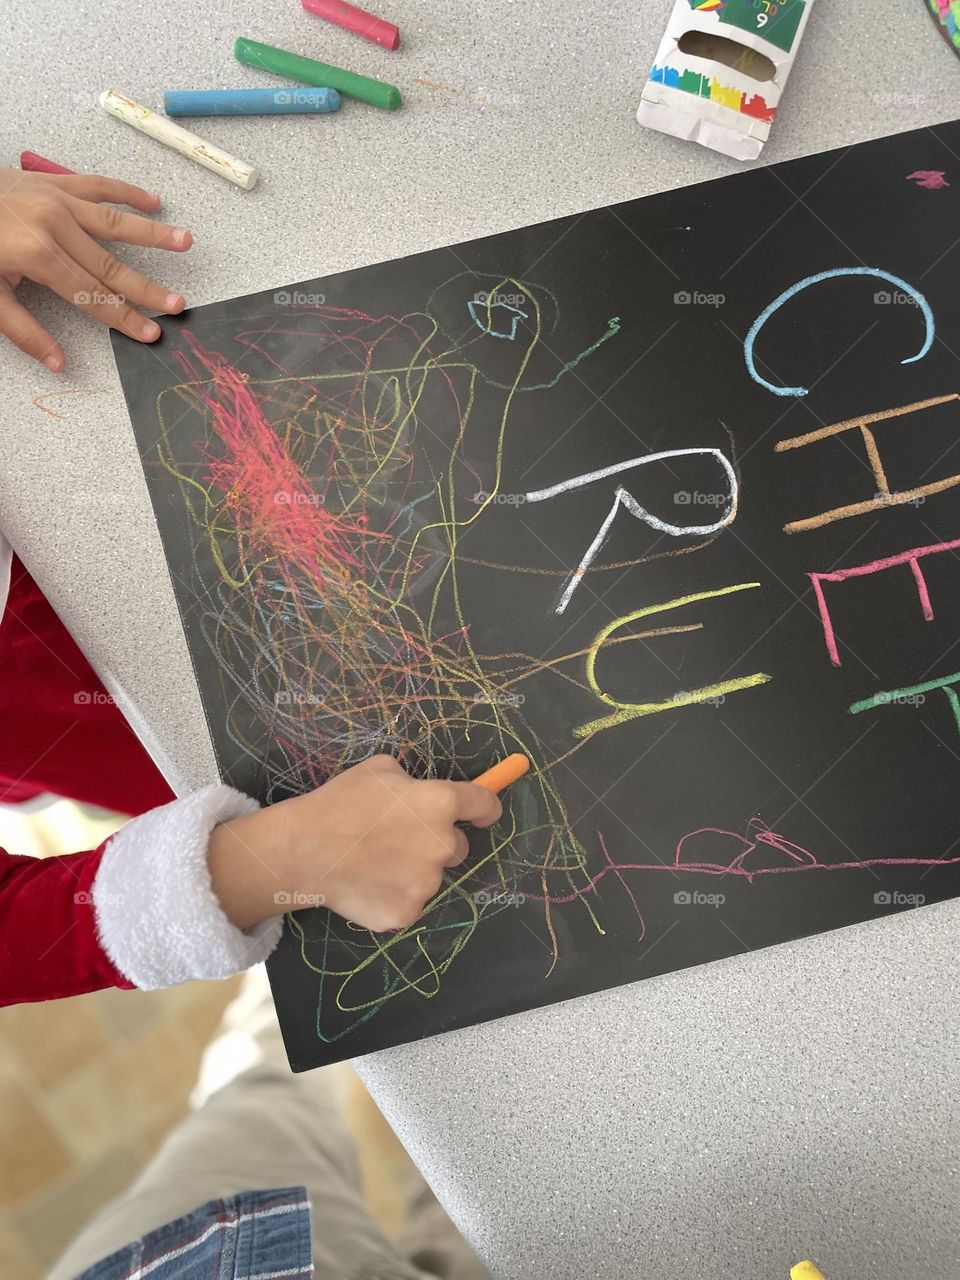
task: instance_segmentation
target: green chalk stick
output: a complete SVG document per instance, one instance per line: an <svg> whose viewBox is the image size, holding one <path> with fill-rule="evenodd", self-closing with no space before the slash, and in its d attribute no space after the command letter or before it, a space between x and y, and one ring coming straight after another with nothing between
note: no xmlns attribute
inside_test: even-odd
<svg viewBox="0 0 960 1280"><path fill-rule="evenodd" d="M235 39L234 56L242 63L313 86L334 89L344 95L358 99L387 110L395 110L401 105L402 99L400 92L395 86L252 40L242 37Z"/></svg>

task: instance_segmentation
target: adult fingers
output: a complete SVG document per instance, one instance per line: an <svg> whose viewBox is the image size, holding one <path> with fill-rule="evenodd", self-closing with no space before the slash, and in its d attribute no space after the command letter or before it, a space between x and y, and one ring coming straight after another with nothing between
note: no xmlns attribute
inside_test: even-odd
<svg viewBox="0 0 960 1280"><path fill-rule="evenodd" d="M65 364L64 353L57 342L15 297L12 291L4 287L0 289L0 333L28 355L44 364L52 372L60 372Z"/></svg>

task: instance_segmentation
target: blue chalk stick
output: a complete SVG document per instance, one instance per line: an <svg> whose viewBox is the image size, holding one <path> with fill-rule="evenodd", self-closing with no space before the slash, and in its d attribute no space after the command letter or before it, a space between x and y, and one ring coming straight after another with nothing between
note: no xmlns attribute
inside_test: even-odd
<svg viewBox="0 0 960 1280"><path fill-rule="evenodd" d="M340 94L334 89L293 85L286 85L273 88L264 88L233 90L169 91L164 93L164 109L167 115L176 117L273 114L322 113L338 111L341 101Z"/></svg>

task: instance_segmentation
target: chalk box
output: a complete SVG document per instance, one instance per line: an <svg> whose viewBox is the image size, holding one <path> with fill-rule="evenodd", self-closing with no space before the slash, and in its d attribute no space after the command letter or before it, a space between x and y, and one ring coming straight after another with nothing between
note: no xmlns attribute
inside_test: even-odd
<svg viewBox="0 0 960 1280"><path fill-rule="evenodd" d="M637 117L641 124L708 147L741 160L757 159L766 141L814 0L677 0L642 95Z"/></svg>

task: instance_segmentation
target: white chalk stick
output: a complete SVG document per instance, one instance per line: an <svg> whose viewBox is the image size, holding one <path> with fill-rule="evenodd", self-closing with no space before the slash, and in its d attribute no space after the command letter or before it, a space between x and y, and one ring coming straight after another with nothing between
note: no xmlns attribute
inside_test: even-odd
<svg viewBox="0 0 960 1280"><path fill-rule="evenodd" d="M258 175L254 167L211 144L162 115L112 90L106 90L100 95L99 102L105 111L147 135L179 152L244 189L251 189L256 183Z"/></svg>

